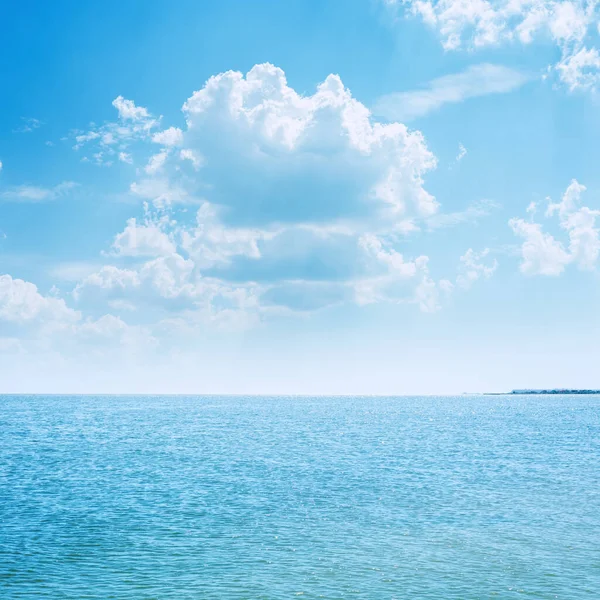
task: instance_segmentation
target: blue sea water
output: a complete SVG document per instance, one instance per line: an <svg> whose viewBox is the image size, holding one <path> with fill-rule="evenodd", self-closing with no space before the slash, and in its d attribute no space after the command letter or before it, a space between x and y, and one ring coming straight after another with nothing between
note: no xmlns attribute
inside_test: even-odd
<svg viewBox="0 0 600 600"><path fill-rule="evenodd" d="M296 598L433 599L600 599L600 396L418 397L200 397L0 396L0 599L271 599Z"/></svg>

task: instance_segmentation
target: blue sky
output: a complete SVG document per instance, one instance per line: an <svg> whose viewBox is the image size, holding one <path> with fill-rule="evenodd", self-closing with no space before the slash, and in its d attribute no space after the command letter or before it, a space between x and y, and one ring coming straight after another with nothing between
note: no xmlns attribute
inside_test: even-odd
<svg viewBox="0 0 600 600"><path fill-rule="evenodd" d="M358 0L343 2L130 2L124 3L24 2L1 8L0 62L3 98L0 120L0 373L3 392L309 393L370 394L443 393L551 386L600 387L597 365L600 325L598 273L600 202L598 84L600 80L598 13L593 3L540 0L491 2Z"/></svg>

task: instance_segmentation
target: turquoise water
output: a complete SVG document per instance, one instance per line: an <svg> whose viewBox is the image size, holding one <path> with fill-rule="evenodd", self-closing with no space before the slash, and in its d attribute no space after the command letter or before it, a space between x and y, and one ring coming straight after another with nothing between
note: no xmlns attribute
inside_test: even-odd
<svg viewBox="0 0 600 600"><path fill-rule="evenodd" d="M595 599L600 597L600 396L401 398L117 397L84 397L0 396L0 598L187 599L363 598L374 599Z"/></svg>

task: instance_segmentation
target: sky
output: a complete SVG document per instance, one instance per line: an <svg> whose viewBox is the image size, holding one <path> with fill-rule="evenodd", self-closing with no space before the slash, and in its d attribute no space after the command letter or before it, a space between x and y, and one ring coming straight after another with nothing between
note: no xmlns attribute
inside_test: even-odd
<svg viewBox="0 0 600 600"><path fill-rule="evenodd" d="M3 3L0 16L0 393L442 394L547 387L599 387L600 121L600 11L595 2L544 0L330 0L180 2L142 1L89 3L63 1Z"/></svg>

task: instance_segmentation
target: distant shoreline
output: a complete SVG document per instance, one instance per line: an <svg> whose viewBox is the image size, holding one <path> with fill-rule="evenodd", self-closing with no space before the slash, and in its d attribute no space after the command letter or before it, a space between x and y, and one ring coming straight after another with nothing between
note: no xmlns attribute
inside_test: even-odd
<svg viewBox="0 0 600 600"><path fill-rule="evenodd" d="M513 390L509 392L501 393L487 393L484 395L560 395L558 394L567 395L596 395L600 394L600 390L590 389L541 389L537 390L531 389L525 389L521 390Z"/></svg>

